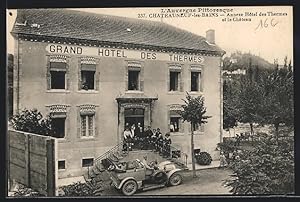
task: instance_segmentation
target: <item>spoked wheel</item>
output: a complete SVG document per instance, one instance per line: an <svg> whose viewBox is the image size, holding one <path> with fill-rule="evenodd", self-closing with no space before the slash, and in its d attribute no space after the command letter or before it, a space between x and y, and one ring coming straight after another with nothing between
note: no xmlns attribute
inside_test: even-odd
<svg viewBox="0 0 300 202"><path fill-rule="evenodd" d="M181 184L182 180L182 176L178 173L174 173L174 175L173 173L169 179L169 184L172 186L176 186L180 184Z"/></svg>
<svg viewBox="0 0 300 202"><path fill-rule="evenodd" d="M127 196L131 196L132 195L137 191L138 187L138 186L135 180L129 180L125 182L122 187L122 193Z"/></svg>

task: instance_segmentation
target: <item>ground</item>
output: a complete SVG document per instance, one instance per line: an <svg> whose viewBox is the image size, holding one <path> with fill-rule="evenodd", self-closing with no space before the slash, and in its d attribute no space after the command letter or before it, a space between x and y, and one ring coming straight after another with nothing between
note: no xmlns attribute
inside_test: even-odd
<svg viewBox="0 0 300 202"><path fill-rule="evenodd" d="M225 187L222 185L225 179L227 179L232 172L228 169L211 168L213 169L199 170L197 172L197 178L192 178L192 171L183 172L183 182L180 186L169 187L141 192L136 193L135 195L224 195L229 194L229 188ZM103 195L123 195L117 191L114 187L107 187Z"/></svg>

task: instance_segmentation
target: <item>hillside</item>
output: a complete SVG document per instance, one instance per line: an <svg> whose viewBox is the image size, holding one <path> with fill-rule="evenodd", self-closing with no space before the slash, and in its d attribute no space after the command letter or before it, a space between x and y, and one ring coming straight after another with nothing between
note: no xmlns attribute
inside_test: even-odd
<svg viewBox="0 0 300 202"><path fill-rule="evenodd" d="M223 60L223 70L227 70L231 71L239 69L248 69L251 65L252 67L259 66L257 67L261 69L264 68L268 68L266 69L274 68L275 66L264 59L258 56L254 55L250 53L243 53L238 51L238 52L233 53L229 56L225 57Z"/></svg>

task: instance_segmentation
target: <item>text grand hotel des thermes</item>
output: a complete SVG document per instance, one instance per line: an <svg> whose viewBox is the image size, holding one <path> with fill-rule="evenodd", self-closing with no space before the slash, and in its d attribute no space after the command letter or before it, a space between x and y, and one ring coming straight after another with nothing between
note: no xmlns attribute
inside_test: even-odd
<svg viewBox="0 0 300 202"><path fill-rule="evenodd" d="M60 54L69 54L93 56L109 57L124 58L136 59L151 60L158 60L174 62L184 62L197 63L201 64L204 62L204 58L202 56L196 55L177 54L169 53L152 52L133 50L121 49L93 47L75 46L64 45L56 44L49 44L46 48L47 52L51 53Z"/></svg>

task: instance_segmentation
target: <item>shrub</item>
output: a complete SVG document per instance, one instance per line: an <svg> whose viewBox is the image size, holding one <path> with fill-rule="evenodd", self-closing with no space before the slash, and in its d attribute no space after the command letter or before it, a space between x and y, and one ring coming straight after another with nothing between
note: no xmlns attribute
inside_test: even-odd
<svg viewBox="0 0 300 202"><path fill-rule="evenodd" d="M221 151L223 151L226 158L229 158L229 153L233 153L237 148L236 146L236 142L232 139L224 139L224 141L220 143L218 143L218 147L219 147Z"/></svg>
<svg viewBox="0 0 300 202"><path fill-rule="evenodd" d="M18 197L35 197L46 196L42 194L22 184L17 183L17 185L16 190L11 191L9 194L9 196Z"/></svg>
<svg viewBox="0 0 300 202"><path fill-rule="evenodd" d="M256 142L252 150L242 150L239 160L233 161L230 167L233 171L232 178L225 180L226 186L232 187L230 191L234 194L241 194L245 195L250 194L292 194L294 190L294 142L290 139L277 142L276 138L270 137L266 137Z"/></svg>
<svg viewBox="0 0 300 202"><path fill-rule="evenodd" d="M42 114L36 109L30 109L32 110L24 109L19 113L13 116L10 121L11 121L12 127L16 130L32 133L48 136L49 134L50 136L52 131L51 126L51 118L49 117L43 118Z"/></svg>
<svg viewBox="0 0 300 202"><path fill-rule="evenodd" d="M196 160L196 162L200 165L210 165L212 160L211 155L209 153L205 152L201 152L199 153L195 156Z"/></svg>
<svg viewBox="0 0 300 202"><path fill-rule="evenodd" d="M94 194L94 190L85 183L77 182L72 184L60 187L63 193L60 195L65 196L93 196Z"/></svg>

